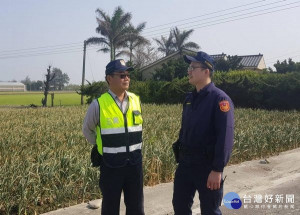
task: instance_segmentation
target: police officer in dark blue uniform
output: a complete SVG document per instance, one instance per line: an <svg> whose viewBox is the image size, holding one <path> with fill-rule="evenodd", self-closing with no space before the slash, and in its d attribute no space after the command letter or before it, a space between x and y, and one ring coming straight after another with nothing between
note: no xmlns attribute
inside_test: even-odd
<svg viewBox="0 0 300 215"><path fill-rule="evenodd" d="M232 102L227 94L215 86L211 79L214 69L214 59L205 52L199 52L194 57L186 55L184 57L185 62L189 63L188 71L189 83L195 86L195 90L191 93L187 95L183 105L182 122L179 138L173 146L176 158L179 164L175 173L173 200L173 204L175 215L192 215L191 209L195 192L198 191L200 200L201 215L206 215L221 214L220 207L223 195L223 170L227 163L230 157L233 145L234 131L234 107Z"/></svg>

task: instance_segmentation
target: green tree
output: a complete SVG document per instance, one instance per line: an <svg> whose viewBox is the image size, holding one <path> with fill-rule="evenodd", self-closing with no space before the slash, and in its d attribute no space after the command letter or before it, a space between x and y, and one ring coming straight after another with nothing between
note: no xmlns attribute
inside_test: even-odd
<svg viewBox="0 0 300 215"><path fill-rule="evenodd" d="M175 52L175 50L173 40L174 36L173 35L171 31L168 38L166 38L163 36L162 35L160 40L158 39L154 39L154 40L158 45L158 49L157 49L158 51L164 53L166 57L167 56Z"/></svg>
<svg viewBox="0 0 300 215"><path fill-rule="evenodd" d="M53 68L52 70L52 74L53 74L55 78L52 80L51 85L53 86L54 90L63 90L66 83L67 84L68 84L70 80L69 76L65 73L62 73L61 69L57 68Z"/></svg>
<svg viewBox="0 0 300 215"><path fill-rule="evenodd" d="M44 85L43 81L37 80L39 81L32 81L31 84L31 90L34 91L41 91L42 90Z"/></svg>
<svg viewBox="0 0 300 215"><path fill-rule="evenodd" d="M193 33L193 29L187 31L183 31L181 32L176 26L172 31L173 36L174 38L173 42L175 50L181 52L183 48L191 49L192 50L197 51L200 47L199 45L193 42L187 42L187 41L192 33Z"/></svg>
<svg viewBox="0 0 300 215"><path fill-rule="evenodd" d="M51 80L52 81L55 77L55 73L51 73L51 66L48 66L46 75L44 76L46 76L46 80L44 82L44 97L41 102L42 102L43 107L47 107L47 98L50 87Z"/></svg>
<svg viewBox="0 0 300 215"><path fill-rule="evenodd" d="M154 73L153 78L154 80L167 81L171 81L176 78L178 78L180 79L186 76L187 76L187 70L188 64L185 63L182 57L179 59L172 59L162 64L161 68L157 69L156 70L155 75Z"/></svg>
<svg viewBox="0 0 300 215"><path fill-rule="evenodd" d="M21 84L22 83L26 86L26 90L29 91L31 91L31 85L32 81L30 80L29 76L25 76L27 77L23 80L21 80Z"/></svg>
<svg viewBox="0 0 300 215"><path fill-rule="evenodd" d="M274 64L274 66L276 69L277 73L281 73L294 72L300 72L300 62L294 62L290 57L287 62L287 60L285 60L281 62L278 60L276 64Z"/></svg>
<svg viewBox="0 0 300 215"><path fill-rule="evenodd" d="M138 49L139 46L148 45L150 45L150 42L145 38L141 35L141 34L144 29L146 25L146 23L144 22L140 24L135 28L132 24L129 24L128 28L127 30L129 31L126 38L128 40L124 42L123 47L126 50L122 50L119 54L118 52L117 56L124 55L129 57L129 61L132 62L133 62L134 53L133 51Z"/></svg>
<svg viewBox="0 0 300 215"><path fill-rule="evenodd" d="M116 50L123 46L126 42L128 37L130 20L132 16L131 13L124 13L123 9L119 6L118 6L111 17L105 13L102 9L97 9L96 12L98 16L97 18L98 26L95 31L103 36L101 37L92 37L86 40L87 45L94 44L103 46L99 51L106 53L110 52L110 59L114 61L116 54Z"/></svg>
<svg viewBox="0 0 300 215"><path fill-rule="evenodd" d="M87 103L90 104L93 100L94 99L98 98L100 95L106 92L107 92L108 88L108 84L106 82L102 81L98 82L94 82L92 83L88 82L88 85L82 86L81 87L79 91L76 92L81 95L87 96Z"/></svg>
<svg viewBox="0 0 300 215"><path fill-rule="evenodd" d="M226 60L222 58L218 60L216 60L215 65L215 69L216 71L220 71L227 72L231 70L238 70L243 68L241 64L240 65L241 59L241 57L239 57L235 55L236 56L228 56Z"/></svg>

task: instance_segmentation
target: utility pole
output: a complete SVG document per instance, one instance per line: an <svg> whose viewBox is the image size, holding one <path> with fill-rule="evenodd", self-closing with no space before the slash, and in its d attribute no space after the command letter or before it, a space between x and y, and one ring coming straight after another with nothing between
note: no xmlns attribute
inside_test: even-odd
<svg viewBox="0 0 300 215"><path fill-rule="evenodd" d="M84 87L85 77L85 64L86 50L86 39L84 42L84 48L83 59L83 63L82 78L82 83L81 87L83 88ZM82 105L84 104L83 99L83 95L81 95L81 105Z"/></svg>

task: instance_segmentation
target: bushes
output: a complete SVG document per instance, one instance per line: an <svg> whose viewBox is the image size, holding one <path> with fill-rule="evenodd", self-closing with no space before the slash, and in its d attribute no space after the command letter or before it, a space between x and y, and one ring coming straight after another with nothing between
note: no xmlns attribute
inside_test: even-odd
<svg viewBox="0 0 300 215"><path fill-rule="evenodd" d="M108 89L108 84L105 82L103 81L99 81L101 82L97 82L89 83L89 84L84 86L80 88L80 92L77 93L82 95L87 96L87 103L89 104L94 100L92 99L98 98L101 94L105 93Z"/></svg>
<svg viewBox="0 0 300 215"><path fill-rule="evenodd" d="M274 73L259 73L252 71L234 71L227 73L216 73L214 77L214 81L218 87L225 91L232 99L235 104L235 106L249 108L277 109L284 110L296 109L300 109L300 102L299 98L300 92L300 73L295 72L295 73L278 74Z"/></svg>
<svg viewBox="0 0 300 215"><path fill-rule="evenodd" d="M145 103L169 104L173 104L182 103L184 100L186 93L191 91L193 90L193 86L189 85L187 77L182 79L175 79L171 82L161 81L156 81L150 80L152 81L138 82L132 82L130 87L130 91L135 93L140 96L142 102Z"/></svg>
<svg viewBox="0 0 300 215"><path fill-rule="evenodd" d="M300 73L289 73L285 74L267 73L260 73L253 71L234 71L230 72L217 72L214 74L213 81L216 85L218 87L224 91L230 96L237 107L287 110L294 109L300 109ZM157 104L166 103L168 104L183 103L186 93L192 91L194 87L189 84L186 77L182 79L175 79L171 82L148 81L146 82L133 82L129 90L139 95L140 95L142 102L147 103L159 103Z"/></svg>
<svg viewBox="0 0 300 215"><path fill-rule="evenodd" d="M300 72L282 74L270 73L260 73L253 71L232 71L230 72L217 72L214 74L213 81L216 85L218 87L227 93L232 99L236 107L272 109L286 110L295 109L300 109ZM175 79L171 82L163 81L131 81L130 91L135 93L140 96L142 102L145 103L170 104L183 103L186 93L191 91L195 88L188 83L187 77L180 79ZM105 83L101 82L96 82L91 85L86 87L84 95L90 95L88 101L106 91ZM87 94L91 91L94 94Z"/></svg>

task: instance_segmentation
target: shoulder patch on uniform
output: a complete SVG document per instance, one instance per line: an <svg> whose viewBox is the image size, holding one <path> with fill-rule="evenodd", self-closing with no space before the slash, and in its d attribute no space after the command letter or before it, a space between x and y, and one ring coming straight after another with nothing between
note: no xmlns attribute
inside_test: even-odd
<svg viewBox="0 0 300 215"><path fill-rule="evenodd" d="M228 112L230 110L230 106L229 101L225 100L224 100L220 102L219 101L220 110L223 112Z"/></svg>

